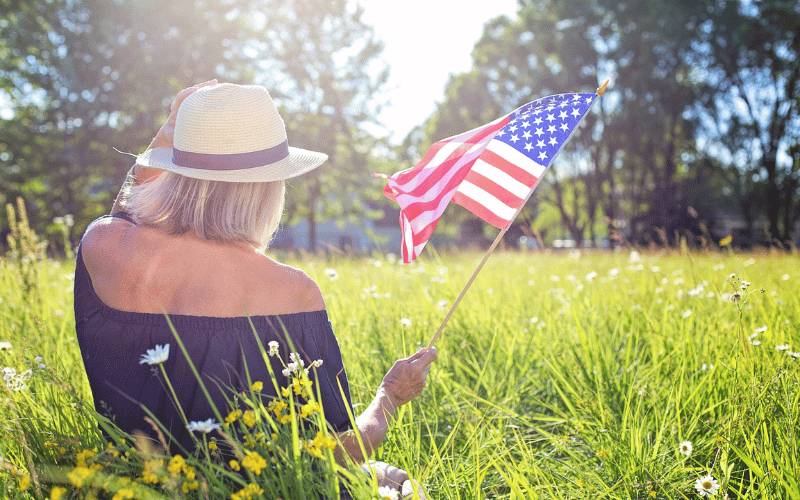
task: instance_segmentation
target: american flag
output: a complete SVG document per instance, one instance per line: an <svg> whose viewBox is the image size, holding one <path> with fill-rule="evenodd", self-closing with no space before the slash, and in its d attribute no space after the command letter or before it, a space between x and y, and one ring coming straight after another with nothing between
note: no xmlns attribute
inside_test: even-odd
<svg viewBox="0 0 800 500"><path fill-rule="evenodd" d="M451 199L485 221L501 229L507 228L525 203L556 156L600 92L596 93L577 93L548 96L529 103L490 123L459 135L436 142L417 165L388 177L384 194L399 204L403 262L408 263L420 254Z"/></svg>

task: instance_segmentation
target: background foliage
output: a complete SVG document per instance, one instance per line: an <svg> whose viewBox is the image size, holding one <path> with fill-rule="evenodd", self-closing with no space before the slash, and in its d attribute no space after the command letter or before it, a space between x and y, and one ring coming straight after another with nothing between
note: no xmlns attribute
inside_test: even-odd
<svg viewBox="0 0 800 500"><path fill-rule="evenodd" d="M675 244L679 233L705 239L722 236L724 219L740 222L735 244L790 243L800 216L800 5L790 0L607 1L549 0L538 2L520 0L516 17L487 20L483 36L474 46L472 71L452 76L434 113L398 145L390 144L374 127L388 68L380 65L381 36L363 22L357 2L310 0L144 0L130 3L119 0L0 0L0 95L6 100L0 119L0 203L24 196L35 229L53 231L52 218L70 213L76 220L70 236L75 239L90 220L105 211L131 159L113 151L139 152L154 134L174 93L190 83L210 79L267 85L282 108L291 143L329 153L330 165L296 181L286 221L307 220L313 247L316 223L332 219L362 221L391 205L380 197L380 182L368 177L372 171L393 172L414 164L431 142L487 122L527 101L547 94L594 89L608 77L612 84L526 210L514 235L540 232L548 242L559 236L595 244L604 239ZM472 216L456 208L443 224L456 224Z"/></svg>

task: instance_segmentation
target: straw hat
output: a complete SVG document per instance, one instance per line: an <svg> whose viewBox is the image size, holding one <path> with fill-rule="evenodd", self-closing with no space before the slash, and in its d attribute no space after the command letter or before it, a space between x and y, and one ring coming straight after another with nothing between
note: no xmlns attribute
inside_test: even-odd
<svg viewBox="0 0 800 500"><path fill-rule="evenodd" d="M298 176L319 166L327 159L327 155L288 146L285 126L267 90L260 86L248 86L224 83L200 88L185 99L179 108L174 129L173 147L162 147L149 149L137 157L137 163L143 166L170 171L185 176L200 179L231 182L269 182Z"/></svg>

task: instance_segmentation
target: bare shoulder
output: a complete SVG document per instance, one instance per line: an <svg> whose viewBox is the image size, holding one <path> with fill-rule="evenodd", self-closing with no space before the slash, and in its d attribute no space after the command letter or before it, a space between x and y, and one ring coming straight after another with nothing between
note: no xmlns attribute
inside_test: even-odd
<svg viewBox="0 0 800 500"><path fill-rule="evenodd" d="M92 223L87 229L81 241L81 247L85 260L95 262L97 257L113 255L120 246L129 229L135 227L135 225L120 218L111 218L109 217L100 219Z"/></svg>
<svg viewBox="0 0 800 500"><path fill-rule="evenodd" d="M299 312L322 310L326 308L325 302L320 289L316 282L302 270L267 258L268 263L267 268L269 273L272 277L272 282L278 284L286 293L290 297L295 309Z"/></svg>

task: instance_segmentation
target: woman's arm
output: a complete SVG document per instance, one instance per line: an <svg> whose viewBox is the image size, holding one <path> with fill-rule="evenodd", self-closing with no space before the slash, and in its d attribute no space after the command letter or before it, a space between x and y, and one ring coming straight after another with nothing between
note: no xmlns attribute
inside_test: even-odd
<svg viewBox="0 0 800 500"><path fill-rule="evenodd" d="M169 116L149 145L148 149L163 147L172 147L174 135L174 128L179 107L186 98L195 91L204 86L217 84L217 80L215 79L198 84L179 92L170 107L170 114ZM160 175L163 171L158 169L149 168L134 164L129 171L116 198L110 213L113 214L122 210L125 194L130 187L147 181Z"/></svg>
<svg viewBox="0 0 800 500"><path fill-rule="evenodd" d="M338 464L346 466L348 457L353 463L364 463L380 445L387 434L390 422L398 408L421 394L424 389L431 363L436 359L437 352L435 348L423 349L409 357L397 361L385 376L372 402L356 419L355 428L339 434L341 446L334 451Z"/></svg>

